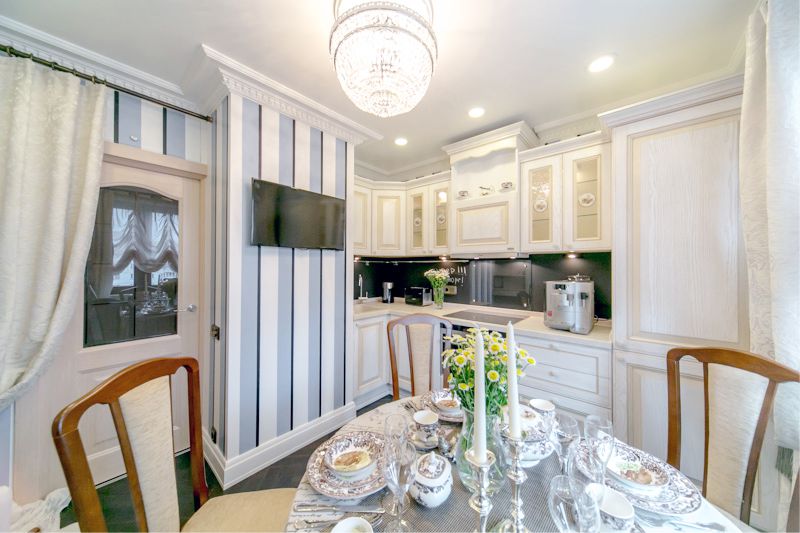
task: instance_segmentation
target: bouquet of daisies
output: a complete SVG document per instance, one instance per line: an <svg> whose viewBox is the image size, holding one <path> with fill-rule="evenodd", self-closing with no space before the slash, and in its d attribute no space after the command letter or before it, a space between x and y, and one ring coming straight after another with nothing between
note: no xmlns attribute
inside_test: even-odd
<svg viewBox="0 0 800 533"><path fill-rule="evenodd" d="M474 413L475 359L475 349L478 341L477 328L469 328L464 336L445 337L451 344L452 348L442 353L444 367L449 371L448 382L451 390L457 395L462 407ZM484 345L486 388L487 416L500 416L502 406L507 405L507 374L508 348L506 340L501 333L481 328ZM526 369L536 363L525 349L517 348L517 372L520 377L524 376Z"/></svg>
<svg viewBox="0 0 800 533"><path fill-rule="evenodd" d="M441 268L443 269L430 269L425 272L424 275L428 280L433 288L437 288L444 287L450 280L449 270Z"/></svg>

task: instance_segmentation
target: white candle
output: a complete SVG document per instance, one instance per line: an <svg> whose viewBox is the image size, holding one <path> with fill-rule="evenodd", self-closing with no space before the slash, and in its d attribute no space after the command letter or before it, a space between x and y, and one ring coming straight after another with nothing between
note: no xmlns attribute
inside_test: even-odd
<svg viewBox="0 0 800 533"><path fill-rule="evenodd" d="M474 419L473 452L476 460L481 463L487 462L486 439L486 403L485 380L484 341L482 333L478 326L476 334L475 377Z"/></svg>
<svg viewBox="0 0 800 533"><path fill-rule="evenodd" d="M10 487L5 486L0 486L0 532L11 531L11 514L12 500Z"/></svg>
<svg viewBox="0 0 800 533"><path fill-rule="evenodd" d="M521 439L521 425L519 407L519 402L517 372L517 350L513 325L509 321L507 335L507 350L508 360L507 364L508 376L508 395L509 417L509 431L512 438L517 439Z"/></svg>

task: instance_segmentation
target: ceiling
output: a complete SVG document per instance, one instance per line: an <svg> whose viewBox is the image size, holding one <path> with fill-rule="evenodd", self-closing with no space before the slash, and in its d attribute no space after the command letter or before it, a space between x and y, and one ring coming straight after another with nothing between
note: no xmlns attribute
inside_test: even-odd
<svg viewBox="0 0 800 533"><path fill-rule="evenodd" d="M331 0L82 0L4 0L0 5L0 14L180 85L203 43L385 136L382 141L368 141L357 148L356 159L387 174L443 157L442 145L522 119L540 132L626 103L741 71L743 35L747 18L759 0L434 0L434 25L439 45L438 65L428 92L416 109L402 116L384 119L359 111L346 97L338 84L326 46L333 19ZM605 72L590 75L585 66L604 52L616 54L616 64ZM467 117L468 108L482 105L487 113L477 120ZM399 148L392 142L398 135L408 138L408 145Z"/></svg>

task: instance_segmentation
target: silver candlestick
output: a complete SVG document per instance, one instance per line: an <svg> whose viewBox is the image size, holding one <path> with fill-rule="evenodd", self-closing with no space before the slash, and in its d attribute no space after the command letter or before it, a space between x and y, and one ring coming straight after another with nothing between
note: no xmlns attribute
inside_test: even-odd
<svg viewBox="0 0 800 533"><path fill-rule="evenodd" d="M486 462L481 462L475 457L473 448L471 448L465 453L465 457L472 467L476 474L476 481L478 490L470 497L469 501L470 507L478 513L478 526L477 531L480 533L485 533L488 517L492 507L491 501L488 493L489 477L488 472L497 459L492 451L487 450Z"/></svg>
<svg viewBox="0 0 800 533"><path fill-rule="evenodd" d="M497 531L504 533L529 533L523 522L524 518L524 513L522 507L521 488L523 483L527 480L527 475L522 466L522 455L529 443L541 439L532 439L523 432L522 437L518 438L512 437L507 426L502 432L502 436L510 451L511 459L511 465L507 472L507 476L512 485L512 501L511 518L504 519L497 526Z"/></svg>

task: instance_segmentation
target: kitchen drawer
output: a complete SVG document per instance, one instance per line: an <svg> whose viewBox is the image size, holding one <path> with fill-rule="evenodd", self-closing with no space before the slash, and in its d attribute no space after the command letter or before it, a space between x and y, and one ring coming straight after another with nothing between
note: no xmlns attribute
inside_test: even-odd
<svg viewBox="0 0 800 533"><path fill-rule="evenodd" d="M611 406L611 380L609 379L539 363L522 378L521 383L528 386L562 396L569 397L607 407Z"/></svg>
<svg viewBox="0 0 800 533"><path fill-rule="evenodd" d="M603 378L611 378L611 348L605 349L589 347L581 345L524 337L520 335L518 339L519 345L528 351L531 356L537 361L537 366L541 364L581 373L597 376Z"/></svg>
<svg viewBox="0 0 800 533"><path fill-rule="evenodd" d="M558 411L566 413L576 417L582 422L585 417L589 415L595 415L610 419L612 418L612 412L610 408L596 405L592 403L586 402L563 396L554 394L552 391L538 388L534 386L530 386L520 383L520 393L522 397L527 399L536 398L542 398L552 401L555 405Z"/></svg>

